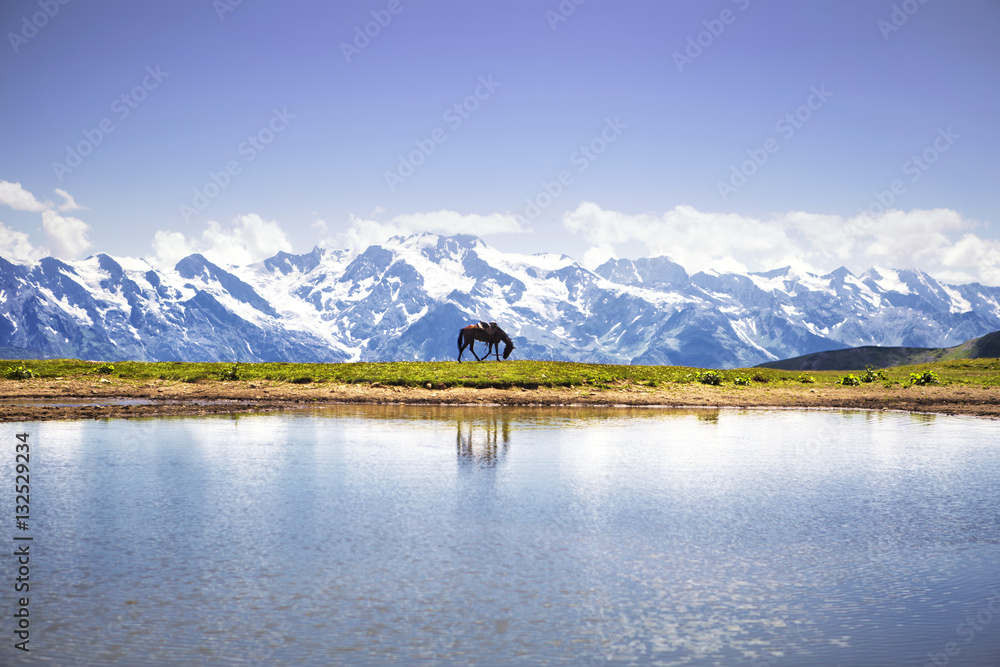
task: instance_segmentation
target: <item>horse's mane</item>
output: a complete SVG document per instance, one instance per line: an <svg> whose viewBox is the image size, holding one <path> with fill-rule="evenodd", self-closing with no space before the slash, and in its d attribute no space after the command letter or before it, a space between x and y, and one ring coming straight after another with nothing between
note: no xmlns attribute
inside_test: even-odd
<svg viewBox="0 0 1000 667"><path fill-rule="evenodd" d="M498 340L505 342L506 344L513 345L513 344L507 333L497 325L494 325L496 333Z"/></svg>

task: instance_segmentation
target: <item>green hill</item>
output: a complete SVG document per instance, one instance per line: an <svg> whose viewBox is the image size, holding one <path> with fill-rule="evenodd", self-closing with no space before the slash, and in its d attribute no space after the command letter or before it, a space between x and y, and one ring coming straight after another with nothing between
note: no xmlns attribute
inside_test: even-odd
<svg viewBox="0 0 1000 667"><path fill-rule="evenodd" d="M950 348L887 347L867 346L814 353L789 359L760 364L758 367L782 370L803 371L813 371L832 370L840 371L864 369L868 365L878 368L919 364L958 359L1000 358L1000 330Z"/></svg>

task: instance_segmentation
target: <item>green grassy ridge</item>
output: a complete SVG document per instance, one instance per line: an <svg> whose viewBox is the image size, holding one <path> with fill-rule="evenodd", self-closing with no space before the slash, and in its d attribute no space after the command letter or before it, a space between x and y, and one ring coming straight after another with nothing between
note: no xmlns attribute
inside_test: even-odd
<svg viewBox="0 0 1000 667"><path fill-rule="evenodd" d="M813 372L821 370L834 370L843 371L863 369L868 364L878 368L908 365L918 365L942 361L965 359L1000 358L1000 332L994 332L949 348L890 347L866 346L813 353L792 358L760 364L758 367L805 372Z"/></svg>
<svg viewBox="0 0 1000 667"><path fill-rule="evenodd" d="M723 370L670 366L613 365L547 361L510 360L501 362L406 362L308 363L250 363L237 365L240 382L265 381L299 383L381 384L391 386L423 387L430 383L433 388L462 387L489 388L588 387L598 389L633 386L653 388L671 384L695 383L699 372L713 370L721 377L722 387L733 387L737 378L750 379L750 386L814 386L833 385L845 374L840 371L816 371L808 373L761 368L728 369ZM142 382L156 380L187 382L219 381L224 373L234 367L233 363L165 362L113 362L113 371L103 362L60 359L55 360L13 361L0 365L5 378L9 369L23 366L41 378L92 379L105 378L120 382ZM889 383L907 385L911 372L934 371L942 383L1000 386L1000 359L962 359L888 368L886 373Z"/></svg>

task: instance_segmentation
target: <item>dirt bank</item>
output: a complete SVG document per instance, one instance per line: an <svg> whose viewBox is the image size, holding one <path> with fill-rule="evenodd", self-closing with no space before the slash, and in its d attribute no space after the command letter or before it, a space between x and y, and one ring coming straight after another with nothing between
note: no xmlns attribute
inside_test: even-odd
<svg viewBox="0 0 1000 667"><path fill-rule="evenodd" d="M696 384L671 384L656 388L636 387L608 390L570 389L435 389L322 383L302 385L272 382L189 382L153 381L142 384L110 379L34 379L25 381L0 380L0 421L6 422L270 412L344 403L392 404L591 405L837 408L887 410L1000 417L1000 389L957 385L901 388L824 386L775 387L764 385L745 387L715 387Z"/></svg>

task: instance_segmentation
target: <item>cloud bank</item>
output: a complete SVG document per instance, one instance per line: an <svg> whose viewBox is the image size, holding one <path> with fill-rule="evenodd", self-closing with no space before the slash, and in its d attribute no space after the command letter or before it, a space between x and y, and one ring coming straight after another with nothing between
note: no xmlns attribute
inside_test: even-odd
<svg viewBox="0 0 1000 667"><path fill-rule="evenodd" d="M394 236L407 235L424 232L438 233L444 235L469 234L481 237L504 233L521 233L526 231L515 215L496 213L486 215L472 214L462 214L448 209L434 212L406 214L397 216L386 222L352 216L347 231L327 237L321 244L328 247L346 248L359 252L370 245L383 243ZM324 222L321 227L327 228ZM376 208L376 213L382 212Z"/></svg>
<svg viewBox="0 0 1000 667"><path fill-rule="evenodd" d="M952 285L974 282L1000 286L1000 242L981 235L986 225L969 219L953 209L888 210L874 217L864 213L851 217L794 211L763 217L700 211L684 204L662 213L634 214L605 209L593 202L584 202L561 218L564 229L591 244L581 262L590 269L621 253L625 244L640 244L648 256L667 255L690 271L764 271L787 266L802 272L825 273L843 265L857 274L871 266L920 269ZM278 222L265 220L256 214L246 214L224 224L211 220L199 236L164 230L156 231L152 243L155 264L166 268L188 255L199 252L218 264L245 265L261 261L280 251L294 252L289 236ZM516 215L510 213L464 214L449 210L398 215L386 221L375 220L384 213L379 207L368 216L351 216L345 230L331 233L328 223L318 219L313 225L323 246L359 251L395 236L425 232L481 236L529 232ZM29 234L0 222L0 256L15 261L33 261L48 255L70 260L81 256L91 248L89 224L67 212L83 209L66 190L54 190L62 202L42 201L18 183L0 180L0 204L17 211L39 214L47 245L36 245Z"/></svg>
<svg viewBox="0 0 1000 667"><path fill-rule="evenodd" d="M199 237L190 238L181 233L162 230L156 232L152 243L155 256L153 263L162 267L171 267L182 258L198 252L215 264L244 265L259 262L272 256L280 251L291 252L292 246L286 234L277 222L264 220L258 214L246 214L233 219L227 227L215 221L209 221L206 228Z"/></svg>
<svg viewBox="0 0 1000 667"><path fill-rule="evenodd" d="M172 267L179 260L193 253L200 253L216 264L244 265L262 261L280 251L293 252L292 245L287 234L278 222L265 220L255 213L237 217L225 226L216 221L209 221L205 230L198 236L189 236L177 231L160 230L155 233L152 243L154 258L151 263L161 267ZM311 225L323 237L318 245L334 248L344 248L360 253L370 245L383 243L392 237L423 232L433 232L445 235L468 234L483 236L499 233L521 232L523 229L515 216L504 214L478 215L444 211L400 215L384 223L352 215L346 231L330 234L329 225L319 218ZM372 215L383 213L378 207Z"/></svg>
<svg viewBox="0 0 1000 667"><path fill-rule="evenodd" d="M889 210L875 217L864 214L848 217L794 211L764 218L728 213L701 212L690 206L678 206L662 214L631 214L607 210L592 202L585 202L563 216L562 223L567 230L592 244L582 262L591 269L616 254L623 243L642 243L649 255L667 255L690 271L764 271L786 266L823 274L842 265L857 273L873 265L895 268L918 268L948 283L980 282L1000 286L1000 242L975 235L975 230L984 226L950 209L916 210Z"/></svg>
<svg viewBox="0 0 1000 667"><path fill-rule="evenodd" d="M761 218L733 213L704 212L683 204L662 214L630 214L603 208L589 201L562 216L563 228L591 244L581 262L591 270L620 252L626 244L641 243L647 256L667 255L690 271L714 270L722 272L767 271L789 265L798 272L826 273L843 265L857 274L872 266L895 268L919 268L945 282L956 284L975 282L1000 286L1000 242L976 234L984 226L950 209L916 210L889 210L878 216L860 215L849 217L794 211ZM323 237L319 245L361 252L370 245L383 243L392 237L430 231L444 235L469 234L484 237L496 234L528 232L513 214L462 214L448 210L400 215L385 221L370 219L382 213L378 209L369 217L352 216L345 231L331 233L328 223L318 219L312 226ZM153 246L161 265L171 265L188 254L199 251L214 262L238 265L260 261L280 251L293 252L288 237L277 222L262 220L258 215L244 215L227 227L211 221L200 238L188 238L177 232L157 231Z"/></svg>

